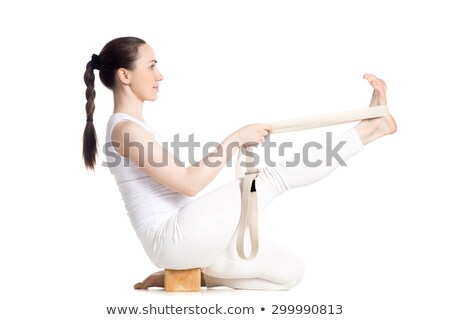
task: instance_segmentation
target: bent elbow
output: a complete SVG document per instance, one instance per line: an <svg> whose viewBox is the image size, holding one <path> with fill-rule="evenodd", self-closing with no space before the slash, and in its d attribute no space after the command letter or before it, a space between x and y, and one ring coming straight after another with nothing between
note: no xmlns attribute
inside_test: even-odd
<svg viewBox="0 0 450 320"><path fill-rule="evenodd" d="M195 197L198 193L198 190L192 187L191 187L186 190L185 190L184 194L187 196L191 197Z"/></svg>
<svg viewBox="0 0 450 320"><path fill-rule="evenodd" d="M188 196L191 197L195 197L202 189L202 187L197 184L192 182L193 181L189 181L184 189L185 189L183 193Z"/></svg>
<svg viewBox="0 0 450 320"><path fill-rule="evenodd" d="M198 194L194 193L186 193L185 195L189 197L194 197Z"/></svg>

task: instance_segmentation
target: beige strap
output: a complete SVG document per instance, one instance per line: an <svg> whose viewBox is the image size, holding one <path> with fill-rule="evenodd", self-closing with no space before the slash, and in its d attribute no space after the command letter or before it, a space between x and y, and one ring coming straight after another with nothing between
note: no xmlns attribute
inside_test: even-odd
<svg viewBox="0 0 450 320"><path fill-rule="evenodd" d="M247 149L246 159L247 169L245 173L240 165L240 161L242 150L239 150L235 171L236 178L243 178L241 198L241 214L237 234L237 247L238 255L243 259L250 260L256 257L258 250L258 214L257 201L256 178L259 171L249 164L251 163L248 155L254 153L253 146L245 148ZM273 129L272 133L280 133L310 129L352 122L360 120L381 117L388 115L389 113L388 107L385 105L366 108L307 117L271 123ZM245 256L244 249L244 241L245 233L247 228L249 229L251 244L251 252L249 256Z"/></svg>

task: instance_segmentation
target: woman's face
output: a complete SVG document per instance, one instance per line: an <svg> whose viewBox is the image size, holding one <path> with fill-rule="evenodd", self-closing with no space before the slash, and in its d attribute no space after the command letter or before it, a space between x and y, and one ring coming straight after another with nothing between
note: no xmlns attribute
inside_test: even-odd
<svg viewBox="0 0 450 320"><path fill-rule="evenodd" d="M163 76L158 70L156 66L157 63L154 51L148 44L142 44L138 50L138 59L135 63L135 70L129 71L130 75L130 83L129 85L131 89L138 98L143 101L148 100L153 101L157 99L159 88L159 81L163 80Z"/></svg>

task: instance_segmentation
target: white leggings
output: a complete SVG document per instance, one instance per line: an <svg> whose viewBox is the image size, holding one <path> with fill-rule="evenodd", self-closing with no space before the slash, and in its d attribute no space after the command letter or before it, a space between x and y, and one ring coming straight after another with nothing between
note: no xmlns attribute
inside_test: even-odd
<svg viewBox="0 0 450 320"><path fill-rule="evenodd" d="M241 179L236 179L194 200L167 217L156 229L148 231L140 237L146 251L153 263L160 268L178 269L201 268L207 287L224 286L239 289L268 290L288 290L303 280L304 268L300 259L287 250L261 237L258 256L251 261L239 259L236 250L236 232L240 216L241 202ZM289 162L279 162L274 166L262 168L256 180L256 187L258 191L258 206L260 215L278 196L287 191L319 181L340 165L334 158L331 165L326 165L326 149L316 149L314 156L311 151L308 157L311 161L322 160L322 165L315 167L307 166L301 161L295 167L286 165ZM357 131L353 128L332 138L334 148L341 140L346 142L337 153L345 161L364 148Z"/></svg>

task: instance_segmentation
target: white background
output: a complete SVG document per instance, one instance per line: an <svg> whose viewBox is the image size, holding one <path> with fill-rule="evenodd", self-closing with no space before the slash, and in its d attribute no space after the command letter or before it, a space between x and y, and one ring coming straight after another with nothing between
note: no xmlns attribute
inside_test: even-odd
<svg viewBox="0 0 450 320"><path fill-rule="evenodd" d="M139 306L173 304L177 306L208 306L218 303L224 306L253 306L258 314L252 318L269 318L272 304L343 304L344 315L311 316L304 319L450 319L449 194L448 92L450 87L448 48L449 13L442 1L144 1L65 2L31 1L1 3L1 89L2 187L0 227L1 262L0 283L1 296L0 319L44 318L49 319L143 319L150 316L107 316L106 306ZM197 141L219 141L246 123L268 122L368 106L372 89L361 77L367 71L387 80L389 106L398 123L398 133L376 141L323 181L303 189L292 190L275 201L261 219L261 234L291 249L305 261L306 277L295 289L283 292L265 292L207 289L197 294L168 294L161 291L134 291L131 286L156 269L147 258L129 222L114 179L107 169L99 165L94 173L85 171L81 158L81 139L86 119L83 74L92 53L99 53L105 43L116 37L133 35L145 39L154 49L165 80L161 83L158 101L145 103L145 121L167 136L195 134ZM106 122L112 111L112 94L99 83L97 71L95 123L100 146L104 140ZM305 141L313 136L324 136L325 130L273 136L273 141ZM233 168L226 168L203 193L233 179ZM328 129L338 132L351 126L345 125ZM299 316L272 315L276 318L295 319ZM101 152L97 163L105 159Z"/></svg>

